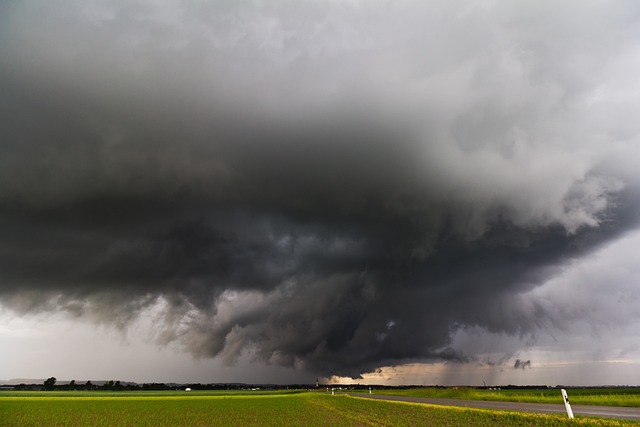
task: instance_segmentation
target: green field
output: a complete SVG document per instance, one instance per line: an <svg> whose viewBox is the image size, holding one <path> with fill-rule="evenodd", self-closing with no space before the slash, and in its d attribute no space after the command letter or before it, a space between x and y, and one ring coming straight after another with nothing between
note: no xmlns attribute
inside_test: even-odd
<svg viewBox="0 0 640 427"><path fill-rule="evenodd" d="M446 388L424 387L425 388L405 389L373 390L375 394L381 394L420 397L427 397L460 399L544 403L556 403L561 404L563 401L559 389L535 389L489 390L461 387L457 388L451 387ZM567 389L568 395L572 404L579 405L592 405L640 407L640 388L594 388L592 389Z"/></svg>
<svg viewBox="0 0 640 427"><path fill-rule="evenodd" d="M422 425L445 426L485 426L490 425L513 426L558 426L591 425L605 426L640 425L639 423L581 418L571 421L562 415L548 416L497 411L463 409L406 403L377 401L316 392L283 393L279 392L142 392L120 393L85 392L2 392L0 396L0 426L242 426L249 425L272 426L405 426Z"/></svg>

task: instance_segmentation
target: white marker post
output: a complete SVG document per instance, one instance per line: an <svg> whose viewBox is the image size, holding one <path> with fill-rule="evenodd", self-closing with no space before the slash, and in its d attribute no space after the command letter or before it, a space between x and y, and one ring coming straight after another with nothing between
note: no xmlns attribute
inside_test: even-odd
<svg viewBox="0 0 640 427"><path fill-rule="evenodd" d="M574 417L570 404L567 394L565 389L561 389L561 392L563 399L566 411L568 415L569 419L573 419Z"/></svg>

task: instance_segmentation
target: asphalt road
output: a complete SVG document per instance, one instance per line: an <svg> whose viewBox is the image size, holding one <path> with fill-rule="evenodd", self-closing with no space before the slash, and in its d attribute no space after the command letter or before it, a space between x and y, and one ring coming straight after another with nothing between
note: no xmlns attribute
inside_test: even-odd
<svg viewBox="0 0 640 427"><path fill-rule="evenodd" d="M465 400L434 398L423 398L403 396L380 395L370 394L349 394L349 396L382 400L400 401L472 408L513 411L516 412L528 412L548 414L566 414L564 404L549 404L493 401ZM575 416L583 416L612 418L630 420L640 420L640 408L600 406L580 405L572 405L571 406Z"/></svg>

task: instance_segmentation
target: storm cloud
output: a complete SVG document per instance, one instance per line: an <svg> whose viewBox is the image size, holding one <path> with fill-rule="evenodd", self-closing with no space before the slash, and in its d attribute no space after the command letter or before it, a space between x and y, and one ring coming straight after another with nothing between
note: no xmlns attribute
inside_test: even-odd
<svg viewBox="0 0 640 427"><path fill-rule="evenodd" d="M523 370L528 367L529 368L531 368L531 361L529 360L524 361L519 359L516 359L515 363L514 361L513 369L521 369Z"/></svg>
<svg viewBox="0 0 640 427"><path fill-rule="evenodd" d="M155 337L160 344L176 342L196 357L219 357L232 364L246 351L261 360L324 375L358 376L384 366L416 361L473 359L473 354L451 349L452 334L461 328L476 327L493 333L526 334L541 326L561 327L562 316L546 314L544 305L523 304L519 297L562 271L563 265L638 227L639 87L638 5L633 2L589 2L451 5L447 2L215 2L174 5L152 2L67 1L64 6L33 1L0 4L0 303L17 313L57 311L125 329L145 308L161 308Z"/></svg>

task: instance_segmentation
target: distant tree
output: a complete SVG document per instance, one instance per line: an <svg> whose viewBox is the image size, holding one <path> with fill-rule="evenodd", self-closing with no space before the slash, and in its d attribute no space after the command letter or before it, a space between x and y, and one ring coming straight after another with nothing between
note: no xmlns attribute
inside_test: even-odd
<svg viewBox="0 0 640 427"><path fill-rule="evenodd" d="M53 390L57 381L58 380L54 377L51 377L46 380L45 380L43 384L45 390Z"/></svg>
<svg viewBox="0 0 640 427"><path fill-rule="evenodd" d="M114 385L113 388L115 390L121 390L123 388L120 381L118 380L117 380Z"/></svg>
<svg viewBox="0 0 640 427"><path fill-rule="evenodd" d="M91 390L93 387L93 385L89 379L85 384L85 386L84 386L87 390Z"/></svg>
<svg viewBox="0 0 640 427"><path fill-rule="evenodd" d="M75 380L71 380L68 385L69 388L71 389L75 389L76 385L76 384Z"/></svg>

